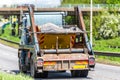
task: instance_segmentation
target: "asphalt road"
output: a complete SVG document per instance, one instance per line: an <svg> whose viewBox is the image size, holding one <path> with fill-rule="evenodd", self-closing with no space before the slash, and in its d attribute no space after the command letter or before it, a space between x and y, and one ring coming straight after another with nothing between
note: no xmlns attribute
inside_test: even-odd
<svg viewBox="0 0 120 80"><path fill-rule="evenodd" d="M120 80L120 67L107 65L97 63L95 69L89 72L89 74L87 78L79 78L81 77L72 78L70 73L68 70L66 73L50 72L49 71L49 75L48 78L40 79L41 78L37 79L34 80L38 80L57 80L55 79L60 80ZM17 49L12 48L7 46L5 46L1 44L0 45L0 68L3 70L9 70L14 72L18 72L19 71L18 68L18 62L17 53Z"/></svg>
<svg viewBox="0 0 120 80"><path fill-rule="evenodd" d="M17 49L12 48L4 45L0 44L0 68L3 70L18 71L18 62L17 53Z"/></svg>

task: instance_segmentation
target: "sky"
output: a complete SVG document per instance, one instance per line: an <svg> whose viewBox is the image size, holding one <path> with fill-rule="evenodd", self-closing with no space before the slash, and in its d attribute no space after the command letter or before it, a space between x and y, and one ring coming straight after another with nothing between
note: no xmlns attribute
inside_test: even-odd
<svg viewBox="0 0 120 80"><path fill-rule="evenodd" d="M43 5L47 6L45 5L51 6L55 6L60 5L60 1L62 0L0 0L0 6L5 4L9 5L14 4L33 4L39 6L45 6Z"/></svg>

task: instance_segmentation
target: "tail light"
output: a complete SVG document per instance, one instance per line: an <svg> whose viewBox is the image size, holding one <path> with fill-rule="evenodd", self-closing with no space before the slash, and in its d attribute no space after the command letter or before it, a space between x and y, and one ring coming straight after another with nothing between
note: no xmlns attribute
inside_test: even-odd
<svg viewBox="0 0 120 80"><path fill-rule="evenodd" d="M95 63L95 58L94 57L90 57L89 59L89 63L90 65L94 65Z"/></svg>
<svg viewBox="0 0 120 80"><path fill-rule="evenodd" d="M43 66L44 61L42 60L44 59L38 58L37 61L37 66Z"/></svg>

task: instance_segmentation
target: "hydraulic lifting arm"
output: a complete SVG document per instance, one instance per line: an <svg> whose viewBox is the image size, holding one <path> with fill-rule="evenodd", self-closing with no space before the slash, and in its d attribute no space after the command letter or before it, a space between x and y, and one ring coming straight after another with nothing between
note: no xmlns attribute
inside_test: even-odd
<svg viewBox="0 0 120 80"><path fill-rule="evenodd" d="M86 30L84 22L82 13L79 7L75 7L75 11L76 19L78 21L76 21L79 28L83 30L83 31L87 31ZM85 44L89 51L89 54L94 54L94 51L93 53L91 45L88 39L87 33L84 33L84 38Z"/></svg>
<svg viewBox="0 0 120 80"><path fill-rule="evenodd" d="M29 11L30 22L30 26L32 31L32 35L34 46L35 44L35 49L36 53L39 53L40 52L39 45L37 37L36 29L34 17L34 7L33 7L29 5L28 7Z"/></svg>

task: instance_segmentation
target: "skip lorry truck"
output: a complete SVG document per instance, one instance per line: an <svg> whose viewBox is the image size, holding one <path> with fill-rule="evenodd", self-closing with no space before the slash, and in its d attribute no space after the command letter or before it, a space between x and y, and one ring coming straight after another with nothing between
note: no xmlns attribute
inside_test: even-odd
<svg viewBox="0 0 120 80"><path fill-rule="evenodd" d="M48 76L48 72L51 71L53 71L64 72L68 70L70 71L72 76L75 77L87 77L88 73L90 68L95 66L95 62L94 53L88 40L87 34L84 23L82 15L82 13L78 7L75 7L74 11L76 19L76 25L72 25L72 27L69 25L65 25L61 27L54 25L56 24L49 23L42 26L40 25L37 26L36 22L35 24L34 9L34 8L30 6L28 6L28 8L29 14L28 12L29 17L29 21L30 25L28 29L27 25L23 25L21 29L21 40L18 51L19 63L19 70L24 73L29 72L32 77L39 77L44 78ZM22 23L24 24L28 23L26 22L28 21L24 22Z"/></svg>

